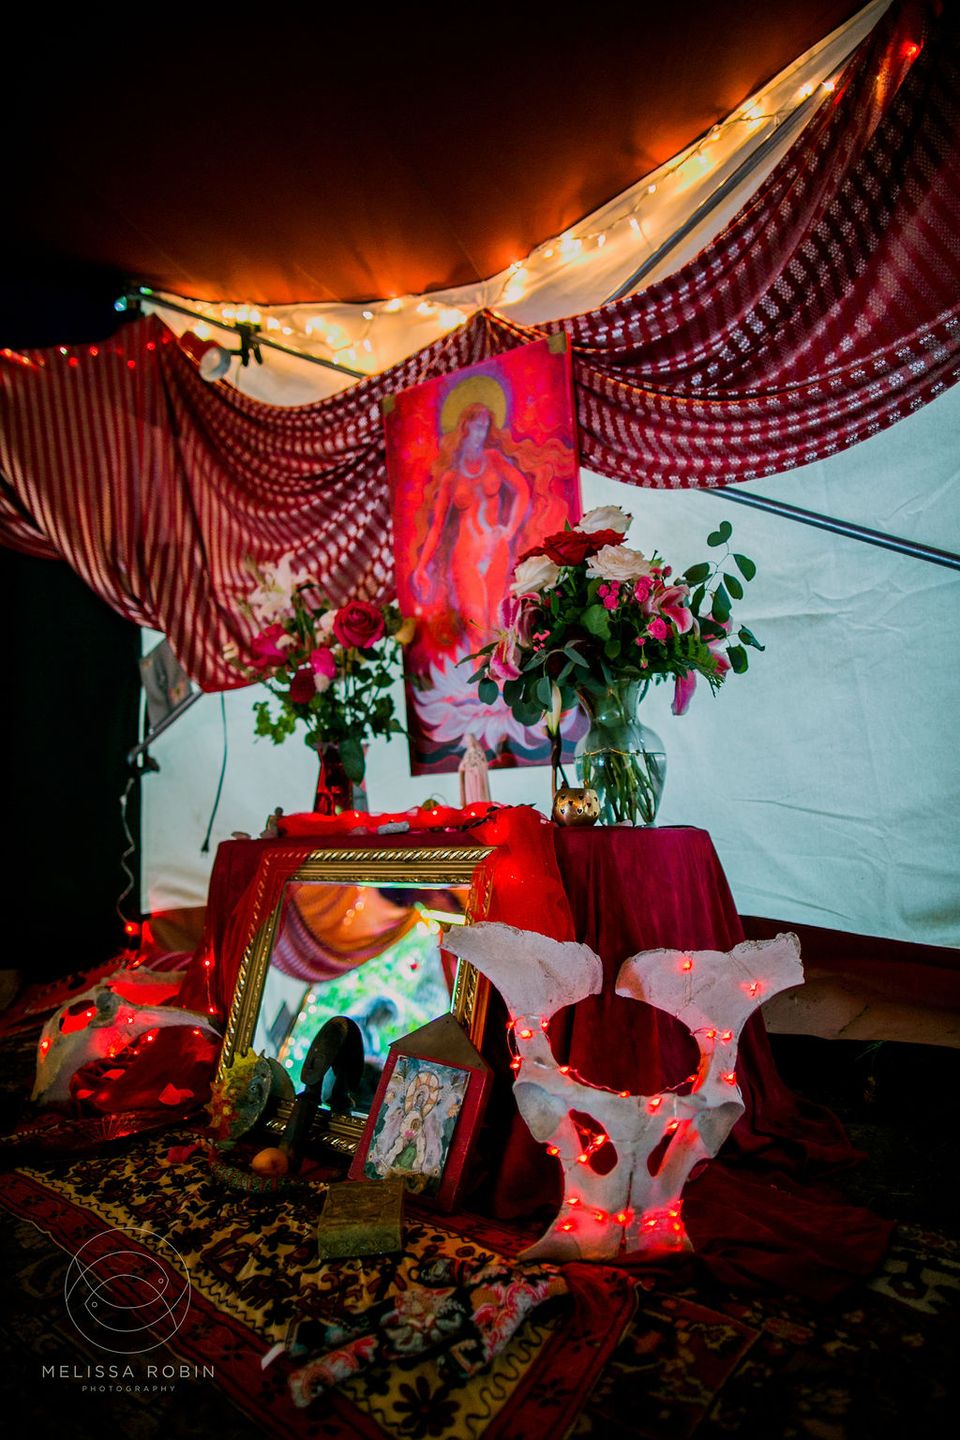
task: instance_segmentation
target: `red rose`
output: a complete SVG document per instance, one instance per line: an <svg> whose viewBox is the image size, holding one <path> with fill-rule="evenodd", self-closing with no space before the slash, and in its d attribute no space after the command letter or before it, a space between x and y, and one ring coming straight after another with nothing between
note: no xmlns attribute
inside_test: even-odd
<svg viewBox="0 0 960 1440"><path fill-rule="evenodd" d="M338 611L333 622L334 633L338 641L347 648L368 649L384 635L385 627L383 616L378 607L361 600L354 600L349 602Z"/></svg>
<svg viewBox="0 0 960 1440"><path fill-rule="evenodd" d="M517 563L536 555L544 554L555 564L563 566L578 566L606 545L620 545L625 537L625 533L605 529L588 533L572 530L562 531L545 538L541 545L525 553Z"/></svg>
<svg viewBox="0 0 960 1440"><path fill-rule="evenodd" d="M312 697L317 693L312 668L302 668L295 673L292 679L289 690L290 703L303 705L308 704Z"/></svg>

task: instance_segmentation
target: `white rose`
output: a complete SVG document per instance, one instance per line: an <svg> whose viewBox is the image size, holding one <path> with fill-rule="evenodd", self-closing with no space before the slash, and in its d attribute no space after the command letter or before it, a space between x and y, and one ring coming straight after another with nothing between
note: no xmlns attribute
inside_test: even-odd
<svg viewBox="0 0 960 1440"><path fill-rule="evenodd" d="M618 506L608 505L598 507L590 511L574 528L583 533L592 533L606 529L612 530L625 535L630 527L633 517Z"/></svg>
<svg viewBox="0 0 960 1440"><path fill-rule="evenodd" d="M623 545L615 546L603 546L589 561L586 573L588 577L622 582L633 581L652 572L653 566L641 553Z"/></svg>
<svg viewBox="0 0 960 1440"><path fill-rule="evenodd" d="M539 592L556 586L561 569L545 555L531 556L519 564L514 571L514 581L510 588L511 594L516 595Z"/></svg>

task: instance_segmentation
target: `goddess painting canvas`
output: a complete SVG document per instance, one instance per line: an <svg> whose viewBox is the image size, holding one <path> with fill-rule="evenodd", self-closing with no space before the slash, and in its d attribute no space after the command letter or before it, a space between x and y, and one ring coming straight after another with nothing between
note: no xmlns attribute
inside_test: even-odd
<svg viewBox="0 0 960 1440"><path fill-rule="evenodd" d="M493 638L518 558L535 543L581 516L570 357L562 335L527 345L396 394L384 407L388 472L391 487L398 600L402 612L418 618L417 636L405 652L405 677L412 774L456 771L467 735L475 736L493 766L549 763L549 747L544 732L519 726L501 700L484 704L468 680L473 665L461 661Z"/></svg>

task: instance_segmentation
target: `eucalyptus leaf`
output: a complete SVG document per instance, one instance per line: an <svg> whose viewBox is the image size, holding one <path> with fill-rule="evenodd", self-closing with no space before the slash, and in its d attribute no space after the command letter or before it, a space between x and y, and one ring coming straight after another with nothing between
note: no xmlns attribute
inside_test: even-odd
<svg viewBox="0 0 960 1440"><path fill-rule="evenodd" d="M738 637L743 643L761 651L765 651L765 646L760 643L751 631L746 627L741 627L738 632Z"/></svg>
<svg viewBox="0 0 960 1440"><path fill-rule="evenodd" d="M497 683L488 678L480 681L478 687L478 696L482 703L487 704L492 704L496 702L499 694Z"/></svg>
<svg viewBox="0 0 960 1440"><path fill-rule="evenodd" d="M734 552L733 558L745 580L750 581L754 578L757 572L756 564L748 557Z"/></svg>
<svg viewBox="0 0 960 1440"><path fill-rule="evenodd" d="M720 525L717 530L708 535L706 543L712 547L716 547L727 542L730 538L732 534L732 525L727 521L723 521Z"/></svg>
<svg viewBox="0 0 960 1440"><path fill-rule="evenodd" d="M720 584L714 593L711 614L714 620L721 625L730 617L731 605L729 596L723 584Z"/></svg>
<svg viewBox="0 0 960 1440"><path fill-rule="evenodd" d="M603 605L592 604L584 611L581 622L585 629L592 634L606 640L610 635L610 625L608 612Z"/></svg>
<svg viewBox="0 0 960 1440"><path fill-rule="evenodd" d="M748 668L749 663L747 653L743 647L738 645L728 647L726 653L732 668L735 673L744 673Z"/></svg>
<svg viewBox="0 0 960 1440"><path fill-rule="evenodd" d="M543 675L537 683L535 693L537 698L546 710L551 707L552 701L552 683L548 675Z"/></svg>
<svg viewBox="0 0 960 1440"><path fill-rule="evenodd" d="M733 598L738 600L742 599L744 594L743 587L740 581L735 575L724 573L723 578L724 583L729 593Z"/></svg>
<svg viewBox="0 0 960 1440"><path fill-rule="evenodd" d="M684 579L690 585L697 585L706 580L709 576L712 568L709 562L702 562L689 567L684 573Z"/></svg>

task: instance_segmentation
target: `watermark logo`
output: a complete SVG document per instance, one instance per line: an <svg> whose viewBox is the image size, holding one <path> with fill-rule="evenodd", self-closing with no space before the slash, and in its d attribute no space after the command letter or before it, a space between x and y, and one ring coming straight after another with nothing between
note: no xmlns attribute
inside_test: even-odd
<svg viewBox="0 0 960 1440"><path fill-rule="evenodd" d="M110 1354L131 1356L146 1353L171 1340L188 1314L191 1292L188 1267L172 1243L144 1227L126 1226L104 1231L88 1240L71 1260L65 1279L64 1298L71 1319L85 1339ZM149 1244L149 1253L138 1247Z"/></svg>

